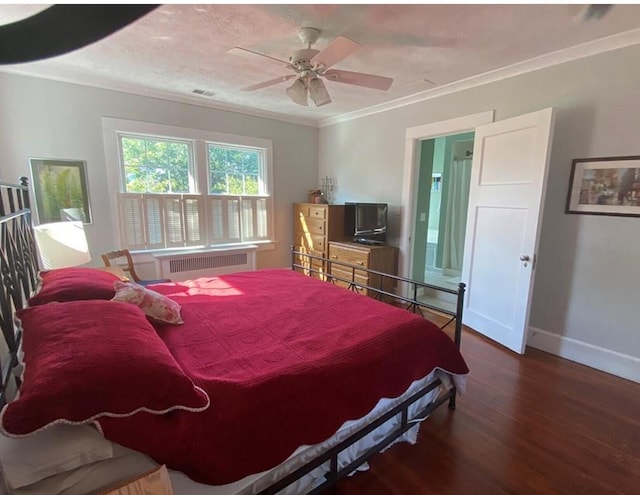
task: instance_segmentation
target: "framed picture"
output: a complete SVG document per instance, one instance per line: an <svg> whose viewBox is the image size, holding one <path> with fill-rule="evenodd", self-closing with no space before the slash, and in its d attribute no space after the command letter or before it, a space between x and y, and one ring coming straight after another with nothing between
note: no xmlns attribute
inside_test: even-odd
<svg viewBox="0 0 640 495"><path fill-rule="evenodd" d="M566 213L623 216L640 216L640 156L629 156L625 157L613 157L573 159L566 209Z"/></svg>
<svg viewBox="0 0 640 495"><path fill-rule="evenodd" d="M75 160L30 158L30 162L37 216L40 224L62 221L81 221L85 223L92 223L86 172L86 162Z"/></svg>

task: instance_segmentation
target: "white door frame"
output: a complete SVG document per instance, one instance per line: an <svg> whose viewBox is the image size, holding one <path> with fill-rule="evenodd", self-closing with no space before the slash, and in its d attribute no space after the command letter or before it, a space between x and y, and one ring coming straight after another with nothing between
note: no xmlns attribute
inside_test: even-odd
<svg viewBox="0 0 640 495"><path fill-rule="evenodd" d="M487 111L447 120L422 125L405 129L405 156L403 174L402 207L403 212L401 225L399 253L399 275L409 278L412 272L415 222L415 205L418 181L416 179L418 169L419 149L419 144L421 140L434 138L442 136L473 131L478 126L494 122L494 110Z"/></svg>

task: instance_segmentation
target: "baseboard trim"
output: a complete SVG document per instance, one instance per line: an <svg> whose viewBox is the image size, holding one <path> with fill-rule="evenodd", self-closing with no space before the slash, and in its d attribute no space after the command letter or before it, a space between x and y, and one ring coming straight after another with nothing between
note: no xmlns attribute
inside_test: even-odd
<svg viewBox="0 0 640 495"><path fill-rule="evenodd" d="M640 383L640 358L624 354L553 333L533 327L529 327L527 345L564 358L632 381Z"/></svg>

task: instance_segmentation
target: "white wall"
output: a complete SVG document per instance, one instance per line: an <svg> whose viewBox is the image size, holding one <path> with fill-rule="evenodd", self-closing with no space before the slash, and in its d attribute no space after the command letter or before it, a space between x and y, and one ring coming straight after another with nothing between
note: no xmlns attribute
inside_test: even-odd
<svg viewBox="0 0 640 495"><path fill-rule="evenodd" d="M114 234L116 227L111 223L110 202L107 193L107 182L101 118L105 116L207 130L268 139L273 141L276 250L258 252L258 264L259 268L288 266L290 262L290 245L292 237L292 202L306 200L306 191L317 184L317 160L318 132L315 128L185 104L40 79L0 73L0 179L9 182L17 182L20 176L29 176L29 157L78 159L86 161L93 221L86 229L93 265L100 265L100 253L121 247L115 245Z"/></svg>
<svg viewBox="0 0 640 495"><path fill-rule="evenodd" d="M529 343L571 358L640 381L640 218L568 215L564 211L572 158L640 155L640 47L636 46L598 55L388 111L320 128L319 174L337 177L338 201L370 199L392 203L397 214L390 217L392 238L399 236L405 128L494 109L496 121L554 105L557 113L530 324L537 330ZM613 360L624 361L623 369L614 369Z"/></svg>

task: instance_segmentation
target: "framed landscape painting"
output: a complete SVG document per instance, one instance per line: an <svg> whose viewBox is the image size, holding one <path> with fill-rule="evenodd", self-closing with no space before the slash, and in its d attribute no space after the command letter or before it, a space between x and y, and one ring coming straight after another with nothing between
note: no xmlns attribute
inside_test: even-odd
<svg viewBox="0 0 640 495"><path fill-rule="evenodd" d="M627 157L610 157L577 159L573 160L566 207L566 213L623 216L640 216L640 156L629 156Z"/></svg>
<svg viewBox="0 0 640 495"><path fill-rule="evenodd" d="M92 223L86 173L86 162L75 160L66 160L31 158L30 162L35 201L38 220L40 224L62 221L81 221L85 223Z"/></svg>

